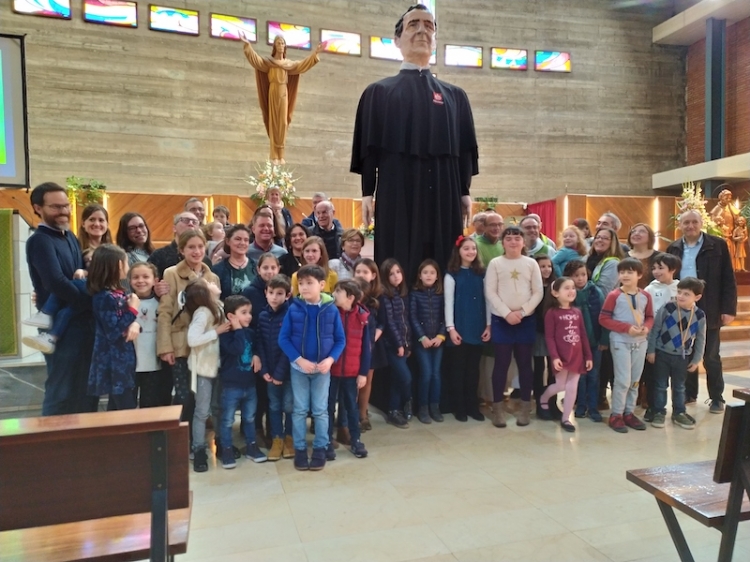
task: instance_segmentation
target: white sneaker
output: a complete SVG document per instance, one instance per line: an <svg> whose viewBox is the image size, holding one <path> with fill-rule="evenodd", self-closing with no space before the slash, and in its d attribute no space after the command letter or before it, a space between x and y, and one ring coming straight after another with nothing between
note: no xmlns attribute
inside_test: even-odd
<svg viewBox="0 0 750 562"><path fill-rule="evenodd" d="M44 354L52 354L55 350L55 339L50 334L45 333L32 337L23 337L22 342L23 344L36 350L40 351Z"/></svg>
<svg viewBox="0 0 750 562"><path fill-rule="evenodd" d="M53 317L40 311L29 318L21 322L26 325L35 327L43 329L51 329L53 321Z"/></svg>

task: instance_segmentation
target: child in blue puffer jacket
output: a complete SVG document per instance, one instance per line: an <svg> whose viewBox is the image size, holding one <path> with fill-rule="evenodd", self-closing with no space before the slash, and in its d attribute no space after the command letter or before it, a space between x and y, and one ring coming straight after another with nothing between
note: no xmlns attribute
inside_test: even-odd
<svg viewBox="0 0 750 562"><path fill-rule="evenodd" d="M297 470L321 470L325 467L328 442L328 402L331 367L341 354L346 344L341 318L331 296L323 293L326 280L326 272L319 265L304 265L297 273L300 298L291 299L288 312L283 321L278 341L280 347L291 363L291 380L294 403L292 427L295 451L294 464ZM306 415L311 409L315 427L312 457L308 460L306 440Z"/></svg>
<svg viewBox="0 0 750 562"><path fill-rule="evenodd" d="M268 461L277 461L281 458L294 458L294 448L292 434L292 423L293 399L290 378L290 361L277 344L282 325L289 308L288 300L291 295L291 285L287 276L279 274L273 277L266 283L265 296L268 303L259 314L258 329L258 347L262 366L259 372L266 384L269 401L268 416L272 440L272 445L268 455Z"/></svg>

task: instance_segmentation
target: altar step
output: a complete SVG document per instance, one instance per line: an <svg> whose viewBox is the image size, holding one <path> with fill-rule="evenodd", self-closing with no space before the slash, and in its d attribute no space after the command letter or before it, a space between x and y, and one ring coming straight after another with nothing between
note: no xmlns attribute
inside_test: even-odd
<svg viewBox="0 0 750 562"><path fill-rule="evenodd" d="M746 370L750 369L750 297L744 296L738 297L737 315L734 321L728 326L721 329L721 345L720 352L722 359L722 366L725 371L729 371Z"/></svg>

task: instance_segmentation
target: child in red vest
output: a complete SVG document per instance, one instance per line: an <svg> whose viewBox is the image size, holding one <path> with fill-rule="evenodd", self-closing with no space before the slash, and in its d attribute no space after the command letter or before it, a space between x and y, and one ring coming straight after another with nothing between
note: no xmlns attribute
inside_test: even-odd
<svg viewBox="0 0 750 562"><path fill-rule="evenodd" d="M364 458L368 454L364 444L360 441L359 410L357 403L358 392L366 383L370 366L371 348L368 324L369 311L360 304L363 294L359 284L353 280L345 280L337 283L333 292L334 301L339 310L346 339L346 344L343 352L331 369L331 378L329 392L329 436L331 437L326 454L328 460L335 460L336 456L332 443L334 423L334 411L337 397L341 397L340 405L346 410L338 414L348 428L351 439L351 452L358 458Z"/></svg>

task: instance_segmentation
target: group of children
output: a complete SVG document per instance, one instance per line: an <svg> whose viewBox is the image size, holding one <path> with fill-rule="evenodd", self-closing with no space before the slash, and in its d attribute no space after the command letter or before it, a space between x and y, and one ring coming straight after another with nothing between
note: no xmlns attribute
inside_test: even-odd
<svg viewBox="0 0 750 562"><path fill-rule="evenodd" d="M298 297L292 297L291 280L279 273L278 259L269 253L259 258L259 278L242 293L219 301L220 289L202 261L206 240L201 231L187 231L178 242L189 273L169 283L182 286L175 303L155 297L156 269L151 263L136 263L129 269L125 252L108 243L94 251L86 285L93 298L96 332L89 386L90 395L109 394L109 410L169 404L172 378L161 369L160 359L174 366L175 403L189 404L194 470L208 470L207 420L213 411L218 456L224 468L234 468L239 451L232 445L232 427L239 408L247 458L257 462L293 458L297 470L319 470L336 457L333 438L334 414L338 402L339 423L349 430L352 454L359 459L368 456L360 432L371 429L367 409L374 368L390 366L387 423L406 429L414 411L422 424L444 421L440 408L442 361L445 354L451 408L458 421L484 420L477 398L480 358L493 333L483 265L472 237L458 238L444 276L435 260L423 261L411 292L398 261L386 259L379 268L371 259L359 259L354 266L354 278L337 282L329 294L329 275L320 265L306 264L295 274ZM664 427L668 385L672 386L672 422L689 430L696 422L685 411L685 375L700 363L705 345L705 315L697 306L704 284L696 278L672 279L681 266L678 257L659 253L652 259L654 280L644 291L637 288L644 267L638 259L627 258L617 263L620 287L605 296L589 278L585 263L574 258L561 265L542 255L535 259L546 297L537 305L534 384L539 419L559 419L564 431L576 431L569 416L603 421L597 406L601 352L610 347L615 370L609 426L618 433L646 427L634 414L639 382L645 367L653 394L645 418L655 427ZM259 384L267 388L271 447L266 455L256 441L255 422ZM419 369L417 401L413 403L411 370L407 359L414 351ZM527 315L523 310L505 316L506 330L520 324ZM315 433L309 457L306 439L308 415ZM557 410L555 394L565 391L564 411ZM166 354L157 342L166 339L174 344ZM502 238L519 237L518 229L507 229ZM124 293L122 279L127 279L133 294ZM544 382L544 362L551 366ZM563 277L554 272L562 266Z"/></svg>

